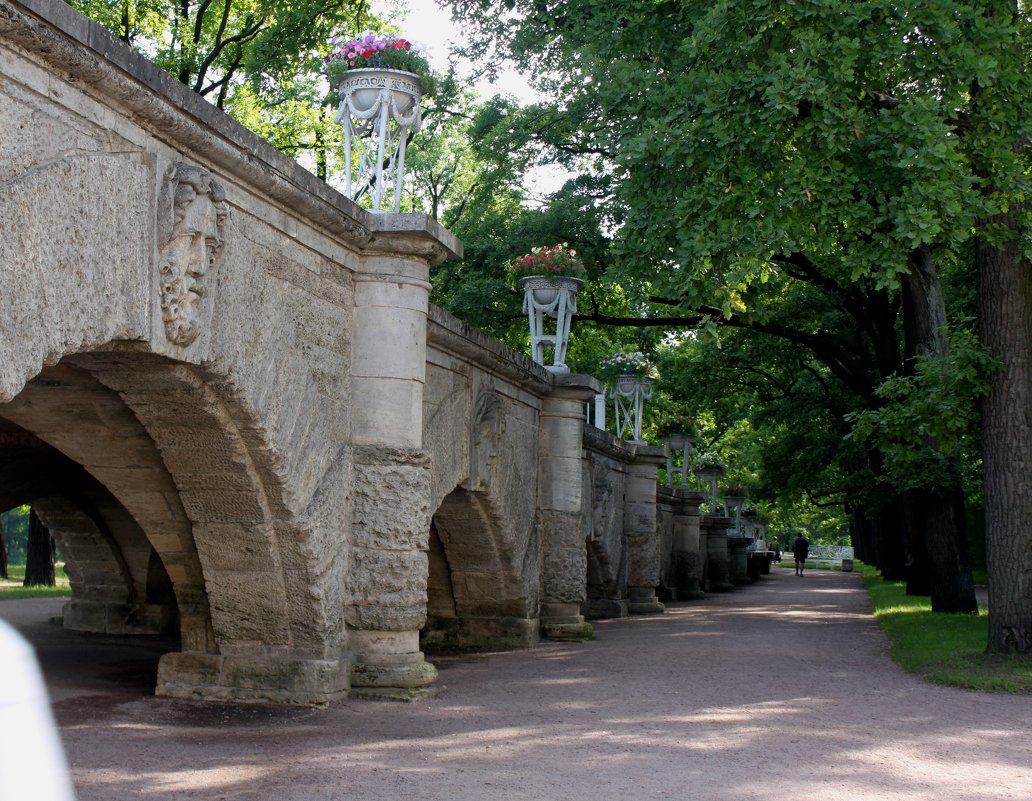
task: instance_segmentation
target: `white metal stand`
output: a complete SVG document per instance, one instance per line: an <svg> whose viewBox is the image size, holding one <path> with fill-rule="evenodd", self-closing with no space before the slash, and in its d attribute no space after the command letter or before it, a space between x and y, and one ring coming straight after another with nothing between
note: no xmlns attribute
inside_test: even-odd
<svg viewBox="0 0 1032 801"><path fill-rule="evenodd" d="M715 514L718 504L717 481L725 472L722 470L696 470L695 474L700 483L700 489L704 489L706 492L711 514Z"/></svg>
<svg viewBox="0 0 1032 801"><path fill-rule="evenodd" d="M741 521L741 510L745 501L745 496L739 496L725 495L723 500L725 505L725 517L733 516L728 513L733 511L734 523L730 530L736 534L741 535L740 529Z"/></svg>
<svg viewBox="0 0 1032 801"><path fill-rule="evenodd" d="M334 122L343 123L345 134L346 195L356 201L371 192L373 210L381 210L389 186L393 188L393 201L389 210L399 212L404 175L405 151L409 132L419 132L421 125L421 107L422 86L419 77L412 73L385 69L357 69L346 72L340 84L340 105Z"/></svg>
<svg viewBox="0 0 1032 801"><path fill-rule="evenodd" d="M651 399L653 379L629 374L625 374L617 377L609 395L613 399L616 422L616 436L622 439L628 430L632 436L629 441L639 444L644 444L641 435L644 401Z"/></svg>
<svg viewBox="0 0 1032 801"><path fill-rule="evenodd" d="M569 369L565 362L572 318L576 312L576 294L583 281L563 276L554 279L546 276L528 276L517 281L525 292L523 310L528 316L531 344L531 354L534 361L554 373L568 373ZM544 331L546 317L555 320L555 333L549 334ZM545 364L545 347L552 348L552 365Z"/></svg>
<svg viewBox="0 0 1032 801"><path fill-rule="evenodd" d="M693 452L693 438L683 433L675 433L667 436L664 440L667 450L666 456L667 476L667 483L671 488L676 484L687 487L688 481L687 477L690 458ZM674 481L674 476L678 476L678 482Z"/></svg>

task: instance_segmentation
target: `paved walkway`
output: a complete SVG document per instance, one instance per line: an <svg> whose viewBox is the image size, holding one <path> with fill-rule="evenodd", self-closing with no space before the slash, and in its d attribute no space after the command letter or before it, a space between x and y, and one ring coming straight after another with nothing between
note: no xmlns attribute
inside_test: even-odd
<svg viewBox="0 0 1032 801"><path fill-rule="evenodd" d="M1032 798L1032 697L991 696L932 686L901 672L886 655L886 640L870 617L860 575L814 571L800 579L779 569L754 585L691 604L675 604L664 614L599 623L592 644L545 644L530 650L437 658L446 695L413 704L348 701L327 709L207 705L159 700L149 695L158 646L66 632L48 624L22 624L41 649L81 801L196 799L254 801L617 801L846 800L971 801ZM49 602L0 602L0 617L45 617Z"/></svg>

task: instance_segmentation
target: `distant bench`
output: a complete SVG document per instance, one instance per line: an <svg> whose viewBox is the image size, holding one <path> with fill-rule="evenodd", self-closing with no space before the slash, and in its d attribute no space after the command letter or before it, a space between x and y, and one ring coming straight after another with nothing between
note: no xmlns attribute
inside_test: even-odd
<svg viewBox="0 0 1032 801"><path fill-rule="evenodd" d="M810 545L807 561L820 565L840 565L843 571L851 571L853 567L854 552L852 547L842 546Z"/></svg>

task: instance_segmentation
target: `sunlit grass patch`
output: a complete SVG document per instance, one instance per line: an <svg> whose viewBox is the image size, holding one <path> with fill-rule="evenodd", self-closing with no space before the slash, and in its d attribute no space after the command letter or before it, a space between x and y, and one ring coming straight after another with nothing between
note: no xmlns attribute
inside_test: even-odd
<svg viewBox="0 0 1032 801"><path fill-rule="evenodd" d="M69 596L71 589L63 565L59 563L55 568L55 574L56 586L52 587L42 586L22 587L25 571L25 565L8 565L8 579L0 579L0 601L29 598Z"/></svg>
<svg viewBox="0 0 1032 801"><path fill-rule="evenodd" d="M934 682L975 690L1032 694L1032 656L997 657L985 655L988 633L988 616L984 610L976 614L948 614L932 612L930 598L923 596L906 596L904 582L883 581L875 568L857 562L869 592L875 616L889 637L892 657L906 670L920 675Z"/></svg>

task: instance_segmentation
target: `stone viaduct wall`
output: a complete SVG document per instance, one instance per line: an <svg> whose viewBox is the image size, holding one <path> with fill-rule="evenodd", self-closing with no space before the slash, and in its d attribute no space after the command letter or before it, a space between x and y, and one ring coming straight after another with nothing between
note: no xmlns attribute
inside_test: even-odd
<svg viewBox="0 0 1032 801"><path fill-rule="evenodd" d="M680 587L670 565L684 536L666 531L655 484L661 449L627 444L583 424L584 405L601 387L591 377L553 375L428 303L430 267L461 254L461 243L425 215L368 214L57 0L0 0L0 509L30 501L53 532L67 558L73 594L63 616L69 627L112 633L178 632L182 649L161 659L157 692L174 697L318 703L349 695L411 697L428 691L437 676L422 645L530 645L540 637L590 637L588 618L660 610L656 587Z"/></svg>

